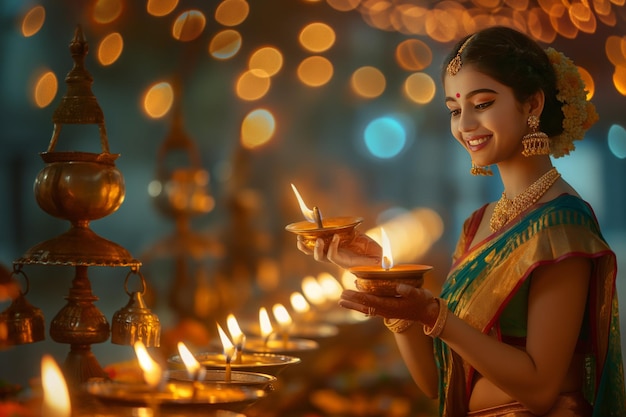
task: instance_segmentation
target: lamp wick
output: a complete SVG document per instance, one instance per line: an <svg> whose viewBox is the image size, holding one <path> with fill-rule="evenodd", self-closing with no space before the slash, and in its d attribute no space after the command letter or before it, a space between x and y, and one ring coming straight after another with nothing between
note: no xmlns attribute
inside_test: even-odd
<svg viewBox="0 0 626 417"><path fill-rule="evenodd" d="M316 206L313 207L313 212L315 220L319 229L323 228L323 224L320 211L318 207Z"/></svg>

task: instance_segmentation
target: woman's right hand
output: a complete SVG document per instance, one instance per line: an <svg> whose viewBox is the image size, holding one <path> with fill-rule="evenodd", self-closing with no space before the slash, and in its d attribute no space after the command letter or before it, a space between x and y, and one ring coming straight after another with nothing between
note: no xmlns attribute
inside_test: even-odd
<svg viewBox="0 0 626 417"><path fill-rule="evenodd" d="M320 238L317 239L313 250L309 249L304 243L302 237L298 236L297 243L298 249L304 253L309 255L313 255L314 259L321 262L328 261L333 263L345 269L357 266L380 265L382 257L382 249L379 244L370 237L365 234L357 233L351 241L341 240L339 235L335 234L326 251L324 240Z"/></svg>

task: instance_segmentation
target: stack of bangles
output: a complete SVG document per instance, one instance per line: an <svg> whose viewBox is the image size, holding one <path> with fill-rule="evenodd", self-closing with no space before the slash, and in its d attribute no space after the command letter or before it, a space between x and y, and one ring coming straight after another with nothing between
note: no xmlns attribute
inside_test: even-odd
<svg viewBox="0 0 626 417"><path fill-rule="evenodd" d="M432 327L425 325L423 327L424 334L433 338L436 338L440 336L445 326L448 314L447 301L441 298L435 298L439 306L439 312L436 320ZM391 319L385 318L384 321L385 326L391 331L395 333L403 333L413 325L415 321L403 319Z"/></svg>

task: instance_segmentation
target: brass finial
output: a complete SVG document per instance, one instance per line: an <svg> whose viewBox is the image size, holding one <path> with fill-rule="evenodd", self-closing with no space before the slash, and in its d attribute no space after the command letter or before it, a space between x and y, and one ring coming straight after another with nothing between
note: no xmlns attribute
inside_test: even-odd
<svg viewBox="0 0 626 417"><path fill-rule="evenodd" d="M74 63L73 67L66 76L65 81L67 85L67 90L58 107L54 112L52 118L54 125L54 131L48 151L53 151L59 136L61 125L66 124L96 124L100 126L101 143L103 152L109 153L108 142L104 125L104 115L91 88L93 81L92 77L85 67L84 61L89 49L80 25L78 25L74 33L74 37L70 43L69 47Z"/></svg>

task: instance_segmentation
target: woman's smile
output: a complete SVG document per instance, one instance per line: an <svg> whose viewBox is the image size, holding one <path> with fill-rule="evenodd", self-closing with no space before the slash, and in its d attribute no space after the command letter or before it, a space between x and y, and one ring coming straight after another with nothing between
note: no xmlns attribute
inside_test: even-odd
<svg viewBox="0 0 626 417"><path fill-rule="evenodd" d="M479 136L476 136L471 138L465 139L465 141L469 150L473 151L477 151L483 148L486 144L492 137L492 135L483 135Z"/></svg>

